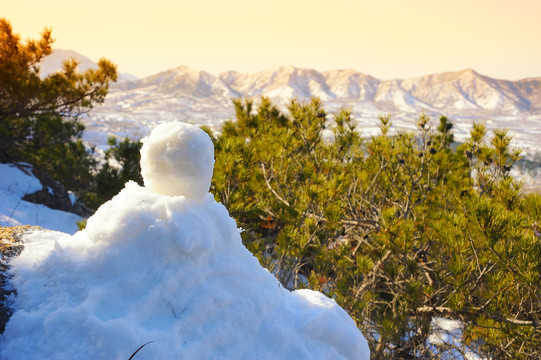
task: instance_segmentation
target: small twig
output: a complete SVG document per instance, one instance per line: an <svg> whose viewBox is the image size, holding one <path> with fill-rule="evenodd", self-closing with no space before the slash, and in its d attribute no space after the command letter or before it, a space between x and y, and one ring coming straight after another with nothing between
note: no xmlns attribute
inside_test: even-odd
<svg viewBox="0 0 541 360"><path fill-rule="evenodd" d="M128 360L132 360L137 353L143 348L147 345L156 341L150 341L146 343L141 346L132 354Z"/></svg>
<svg viewBox="0 0 541 360"><path fill-rule="evenodd" d="M267 185L267 187L272 193L279 201L287 206L290 206L289 202L280 196L271 186L267 177L267 174L264 163L260 162L260 167L263 173L263 177L266 185Z"/></svg>

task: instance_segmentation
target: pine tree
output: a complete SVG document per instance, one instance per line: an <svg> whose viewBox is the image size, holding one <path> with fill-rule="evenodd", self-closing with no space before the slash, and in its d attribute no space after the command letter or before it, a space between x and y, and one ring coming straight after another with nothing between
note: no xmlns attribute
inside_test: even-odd
<svg viewBox="0 0 541 360"><path fill-rule="evenodd" d="M73 190L81 189L88 185L92 160L80 139L84 128L79 118L94 106L104 101L110 83L117 79L116 66L102 58L98 63L99 69L81 73L77 71L77 62L69 60L64 63L62 71L44 77L40 76L40 61L52 52L53 40L50 29L45 29L38 40L21 41L20 36L14 33L10 23L5 19L0 19L0 161L24 161L33 164L36 171L48 174Z"/></svg>
<svg viewBox="0 0 541 360"><path fill-rule="evenodd" d="M220 135L215 137L216 159L212 193L229 208L241 228L244 243L287 288L312 288L334 298L355 320L369 341L374 359L387 358L463 358L466 351L493 358L523 359L540 358L541 330L540 274L541 270L541 202L538 194L525 195L509 173L520 154L510 148L510 137L505 130L496 130L488 142L486 129L474 124L469 141L458 147L453 146L452 122L442 116L435 130L426 114L419 117L416 132L393 131L390 116L380 117L380 134L364 140L347 108L329 117L317 98L305 104L292 99L285 115L265 97L256 105L250 100L235 100L236 120L225 123ZM458 320L462 326L462 336L456 341L430 342L430 336L435 334L439 318Z"/></svg>

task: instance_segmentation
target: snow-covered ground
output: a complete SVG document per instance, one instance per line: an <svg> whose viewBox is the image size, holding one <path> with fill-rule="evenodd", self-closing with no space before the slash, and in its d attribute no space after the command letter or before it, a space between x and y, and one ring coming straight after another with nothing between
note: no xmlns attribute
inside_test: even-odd
<svg viewBox="0 0 541 360"><path fill-rule="evenodd" d="M160 125L144 142L142 163L145 188L132 182L88 219L87 228L72 235L49 231L37 231L25 237L25 247L20 256L11 261L12 284L19 294L11 302L14 312L0 341L0 359L128 359L142 344L150 343L137 354L137 359L369 359L368 345L352 319L332 300L320 293L309 290L290 291L283 288L272 274L260 266L256 258L242 245L240 231L224 206L217 203L208 191L214 162L212 143L204 131L183 123ZM36 185L20 183L21 190Z"/></svg>
<svg viewBox="0 0 541 360"><path fill-rule="evenodd" d="M95 108L83 121L86 127L85 140L100 147L107 145L107 136L129 137L135 139L141 138L160 123L177 120L207 126L219 131L224 120L233 119L235 115L233 103L228 100L220 101L216 99L197 99L187 96L170 96L149 91L130 92L112 91L103 105ZM453 131L458 142L467 138L474 122L485 124L489 131L500 128L508 129L514 139L512 145L520 149L526 154L541 153L541 114L532 114L507 115L447 116L454 125ZM376 135L379 130L379 115L390 114L394 129L413 130L421 112L414 109L410 111L383 111L369 102L323 101L325 110L331 114L343 108L350 108L360 130L367 136ZM424 111L432 120L433 125L437 126L441 113L433 111ZM287 98L281 102L282 108L287 102Z"/></svg>
<svg viewBox="0 0 541 360"><path fill-rule="evenodd" d="M463 330L463 324L461 321L438 317L432 320L431 329L431 334L428 339L428 343L434 346L434 351L437 352L436 347L439 348L438 358L445 360L457 359L470 360L488 360L490 359L480 357L472 348L476 344L464 345Z"/></svg>
<svg viewBox="0 0 541 360"><path fill-rule="evenodd" d="M46 205L36 204L22 200L23 196L43 189L38 179L33 176L29 165L21 164L17 166L13 164L0 164L0 226L35 225L48 229L60 231L71 234L75 233L78 229L76 222L82 218L74 214L49 208Z"/></svg>

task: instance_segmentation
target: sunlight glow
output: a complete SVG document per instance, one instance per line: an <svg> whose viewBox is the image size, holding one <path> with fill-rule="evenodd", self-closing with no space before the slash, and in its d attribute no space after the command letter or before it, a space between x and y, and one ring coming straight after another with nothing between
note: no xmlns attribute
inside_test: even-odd
<svg viewBox="0 0 541 360"><path fill-rule="evenodd" d="M423 0L385 0L376 2L363 0L337 0L333 2L318 0L262 0L258 1L238 0L225 1L215 0L188 1L156 0L151 2L139 0L96 1L84 3L62 0L23 0L3 3L2 16L11 21L15 31L25 38L36 38L44 27L51 27L56 41L55 48L74 50L95 60L103 56L118 64L120 71L147 76L182 64L216 73L228 70L249 72L262 70L271 66L288 64L320 70L351 68L383 79L408 77L471 68L492 77L508 79L541 76L541 32L539 28L541 0L519 0L512 2L500 0L457 0L450 2Z"/></svg>

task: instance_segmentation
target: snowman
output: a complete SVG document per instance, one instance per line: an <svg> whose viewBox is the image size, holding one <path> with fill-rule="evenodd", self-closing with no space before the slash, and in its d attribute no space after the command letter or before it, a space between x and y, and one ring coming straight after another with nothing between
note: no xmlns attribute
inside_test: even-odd
<svg viewBox="0 0 541 360"><path fill-rule="evenodd" d="M135 359L369 359L368 345L352 319L332 300L320 293L309 290L290 291L283 288L273 274L261 267L258 261L242 244L240 231L224 206L218 203L209 192L214 164L213 144L209 136L198 127L180 122L159 124L143 142L141 164L144 186L129 181L123 190L88 219L86 228L73 235L49 231L37 231L25 236L25 249L10 262L11 284L17 294L11 301L13 313L0 340L0 359L127 359L137 351Z"/></svg>

